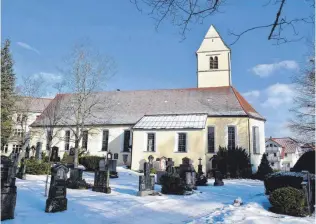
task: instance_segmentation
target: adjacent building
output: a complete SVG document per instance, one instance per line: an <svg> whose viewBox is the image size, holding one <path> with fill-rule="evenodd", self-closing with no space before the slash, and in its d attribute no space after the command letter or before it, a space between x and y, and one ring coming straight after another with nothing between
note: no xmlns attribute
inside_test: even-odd
<svg viewBox="0 0 316 224"><path fill-rule="evenodd" d="M12 130L12 134L9 139L8 143L2 147L2 151L1 154L5 155L9 155L13 152L20 152L23 147L28 147L30 140L30 126L43 111L53 99L45 98L22 97L18 97L15 103L15 112L12 117L13 123Z"/></svg>
<svg viewBox="0 0 316 224"><path fill-rule="evenodd" d="M270 138L266 140L266 151L268 160L272 168L273 169L278 170L289 171L295 164L303 152L301 147L299 143L293 139L288 137L282 138L274 138L270 137Z"/></svg>
<svg viewBox="0 0 316 224"><path fill-rule="evenodd" d="M90 100L98 99L99 105L91 109L91 115L85 121L85 128L82 132L82 140L79 145L91 155L104 155L108 150L112 152L119 165L130 165L133 170L142 170L143 163L151 154L154 158L163 157L171 158L175 161L175 165L179 165L184 157L188 157L193 160L193 165L197 167L199 158L201 158L205 169L209 169L212 165L210 159L215 154L220 146L231 148L238 146L245 148L250 155L254 171L256 170L265 151L265 135L264 130L265 120L241 95L232 85L231 66L231 51L224 42L213 26L211 26L196 53L197 59L197 86L193 88L181 89L148 90L130 91L112 91L95 93ZM72 94L58 94L51 103L59 101L61 106L58 112L63 114L63 119L57 124L54 131L59 132L53 140L53 146L57 146L61 155L75 145L73 131L75 124L74 114L66 107L73 103L76 96ZM40 115L32 125L33 134L31 144L35 146L38 142L47 143L47 130L45 124L48 119Z"/></svg>

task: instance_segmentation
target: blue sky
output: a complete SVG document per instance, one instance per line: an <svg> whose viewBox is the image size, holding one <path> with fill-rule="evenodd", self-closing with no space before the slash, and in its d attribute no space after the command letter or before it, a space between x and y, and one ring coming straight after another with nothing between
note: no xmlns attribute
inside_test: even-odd
<svg viewBox="0 0 316 224"><path fill-rule="evenodd" d="M15 71L20 82L22 76L35 76L41 73L50 85L63 79L57 68L75 44L88 40L90 44L101 52L114 58L117 65L117 73L109 82L106 89L110 90L117 89L125 90L196 87L196 61L195 52L199 46L210 25L213 23L227 44L232 43L235 38L227 32L231 30L237 33L253 26L269 24L273 21L278 5L262 6L269 1L227 1L221 13L215 15L204 20L203 24L191 24L185 40L181 41L180 30L171 24L169 20L164 21L157 31L155 27L155 21L148 16L145 7L143 13L139 12L130 1L107 1L95 0L91 1L73 0L64 1L32 0L2 0L2 40L9 37L12 42L12 51L15 62ZM310 45L305 41L295 42L277 46L272 42L267 40L269 30L258 30L245 35L235 44L231 46L232 54L232 78L233 84L253 105L257 111L267 118L266 129L266 136L282 137L290 134L286 126L288 120L290 116L288 110L291 106L294 93L291 77L298 74L299 70L304 64ZM288 18L293 18L311 13L307 1L289 1L285 8ZM304 24L298 27L299 34L313 40L314 36L313 26ZM49 96L54 94L49 87L44 95Z"/></svg>

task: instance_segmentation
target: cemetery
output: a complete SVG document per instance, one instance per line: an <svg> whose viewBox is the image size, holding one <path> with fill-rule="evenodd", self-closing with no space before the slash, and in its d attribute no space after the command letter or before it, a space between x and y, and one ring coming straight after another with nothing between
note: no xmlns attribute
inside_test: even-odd
<svg viewBox="0 0 316 224"><path fill-rule="evenodd" d="M203 171L200 158L198 162L198 170L195 172L191 158L184 157L179 167L175 167L171 158L155 158L151 155L144 163L142 172L136 172L125 167L117 167L112 161L112 156L111 153L100 159L93 172L82 169L74 169L70 157L65 164L55 160L51 165L48 197L44 197L45 175L30 175L25 172L28 159L23 157L18 165L19 154L10 157L1 156L2 204L1 217L9 224L11 219L18 223L35 223L40 216L42 223L48 223L53 217L47 213L54 213L54 220L63 223L69 222L90 223L92 216L96 223L106 222L125 223L127 219L131 223L171 223L185 223L209 223L220 222L224 223L266 220L268 222L272 220L276 223L308 223L314 219L315 189L315 175L307 171L269 174L264 181L249 179L236 179L227 178L223 180L224 176L219 169L213 169L213 178L207 178ZM295 200L302 200L304 206L294 211L289 206L281 207L277 199L280 194L289 195L287 194L298 195L286 202L291 206L295 206ZM76 180L90 187L78 188L68 186L71 175L76 176ZM110 171L116 171L116 178L110 178ZM266 194L270 196L270 201Z"/></svg>

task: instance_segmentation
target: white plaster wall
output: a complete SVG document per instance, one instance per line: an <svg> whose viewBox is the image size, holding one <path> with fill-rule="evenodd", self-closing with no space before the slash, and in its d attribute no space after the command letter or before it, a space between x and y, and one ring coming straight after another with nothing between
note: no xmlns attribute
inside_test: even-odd
<svg viewBox="0 0 316 224"><path fill-rule="evenodd" d="M258 120L250 118L249 120L250 138L251 159L251 161L253 172L255 172L260 164L262 156L265 152L265 122L261 120ZM253 146L253 138L252 127L254 127L255 126L259 128L259 143L260 141L259 148L259 152L261 153L256 154L254 153Z"/></svg>
<svg viewBox="0 0 316 224"><path fill-rule="evenodd" d="M128 155L128 166L131 162L131 152L123 152L124 134L124 130L130 130L130 126L114 125L116 126L89 127L87 128L88 132L88 144L87 153L90 155L103 156L107 153L104 151L102 151L102 133L104 129L109 130L108 152L109 151L113 153L118 153L118 165L123 165L123 155ZM52 143L52 147L55 146L59 148L59 155L61 159L65 151L65 133L69 128L63 127L65 128L55 129L54 134L53 142ZM41 128L32 128L32 136L31 145L37 146L36 145L37 142L42 142L43 146L42 150L45 151L46 147L46 134L45 129ZM74 134L70 130L70 148L75 146L74 139ZM82 140L80 144L81 147Z"/></svg>

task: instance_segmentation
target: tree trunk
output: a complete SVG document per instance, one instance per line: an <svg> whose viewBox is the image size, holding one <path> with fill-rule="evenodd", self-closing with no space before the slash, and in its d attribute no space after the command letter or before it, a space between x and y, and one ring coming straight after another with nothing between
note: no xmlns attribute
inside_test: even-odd
<svg viewBox="0 0 316 224"><path fill-rule="evenodd" d="M51 168L52 164L50 163L51 153L51 143L49 143L49 150L48 161L50 164L50 166L46 176L45 189L44 196L46 197L48 196L47 192L48 188L48 181Z"/></svg>
<svg viewBox="0 0 316 224"><path fill-rule="evenodd" d="M79 160L78 162L79 150L79 141L77 140L75 140L75 148L74 163L74 168L78 168Z"/></svg>

